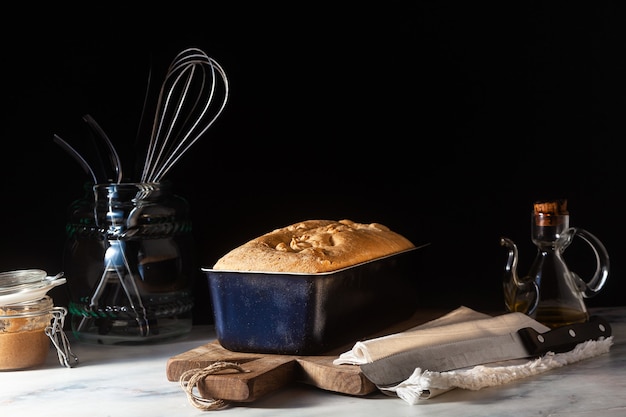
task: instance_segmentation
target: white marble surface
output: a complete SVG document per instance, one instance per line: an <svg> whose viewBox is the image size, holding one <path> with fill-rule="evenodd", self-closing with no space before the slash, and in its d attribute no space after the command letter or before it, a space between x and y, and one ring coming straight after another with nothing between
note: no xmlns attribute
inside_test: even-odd
<svg viewBox="0 0 626 417"><path fill-rule="evenodd" d="M60 366L55 353L51 352L46 364L42 368L20 371L0 372L0 409L3 416L14 415L57 417L88 416L178 417L206 415L212 413L228 416L298 416L302 417L324 415L395 416L435 416L578 417L626 417L626 307L592 309L608 319L613 328L614 344L608 354L505 385L476 391L466 391L458 389L412 406L398 398L377 393L363 397L353 397L324 391L317 388L297 383L252 403L236 405L217 411L200 411L190 404L178 383L168 381L165 373L167 360L171 357L213 340L214 334L211 326L199 326L186 338L158 345L120 347L93 345L72 341L72 348L80 360L79 366L69 369Z"/></svg>

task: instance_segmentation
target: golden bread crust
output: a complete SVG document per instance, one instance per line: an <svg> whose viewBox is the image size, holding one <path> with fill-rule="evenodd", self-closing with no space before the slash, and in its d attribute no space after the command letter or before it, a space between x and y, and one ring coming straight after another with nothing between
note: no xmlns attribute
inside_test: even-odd
<svg viewBox="0 0 626 417"><path fill-rule="evenodd" d="M347 220L308 220L277 229L253 239L227 253L217 261L213 267L214 270L269 272L310 273L329 272L403 251L415 247L413 243L401 235L378 223L363 224Z"/></svg>

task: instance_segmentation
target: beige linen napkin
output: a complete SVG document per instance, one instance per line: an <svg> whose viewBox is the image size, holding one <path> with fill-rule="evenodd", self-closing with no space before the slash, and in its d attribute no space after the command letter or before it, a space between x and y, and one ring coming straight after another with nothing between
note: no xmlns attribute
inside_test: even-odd
<svg viewBox="0 0 626 417"><path fill-rule="evenodd" d="M462 306L446 315L403 332L368 340L356 342L351 350L342 354L332 362L336 365L349 364L358 365L372 362L408 350L465 340L511 333L525 327L531 327L542 334L550 329L521 313L509 313L493 317ZM415 364L415 370L408 379L393 387L377 387L385 394L396 395L410 404L416 404L421 400L432 398L456 388L476 390L486 387L504 384L514 380L545 372L552 369L608 352L613 342L613 336L594 341L593 340L578 344L572 351L556 354L550 352L542 357L534 360L522 359L512 360L441 372L436 372L421 368L419 364Z"/></svg>
<svg viewBox="0 0 626 417"><path fill-rule="evenodd" d="M489 315L475 311L465 306L461 306L446 315L403 332L368 340L356 342L351 350L340 355L333 363L337 365L342 364L358 364L369 363L392 355L407 350L484 337L509 334L525 327L531 327L541 333L550 329L521 313L510 313L493 317Z"/></svg>
<svg viewBox="0 0 626 417"><path fill-rule="evenodd" d="M389 395L395 395L412 405L418 404L422 400L430 399L456 388L474 390L501 385L520 379L536 375L586 359L594 357L608 352L613 343L613 335L607 338L596 340L590 340L579 344L571 351L556 354L551 352L535 360L517 360L505 361L507 365L499 364L479 365L471 368L442 372L432 372L418 367L409 378L396 386L384 388L378 387L382 392Z"/></svg>

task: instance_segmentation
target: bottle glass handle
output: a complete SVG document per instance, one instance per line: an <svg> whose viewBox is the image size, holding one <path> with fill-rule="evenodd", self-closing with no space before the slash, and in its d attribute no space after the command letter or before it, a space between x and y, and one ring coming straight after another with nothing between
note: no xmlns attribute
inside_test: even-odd
<svg viewBox="0 0 626 417"><path fill-rule="evenodd" d="M608 253L605 247L597 237L584 229L578 228L573 228L573 235L582 238L592 249L594 253L596 261L596 268L591 280L585 281L585 288L582 295L586 298L594 297L604 286L607 280L610 268L610 263Z"/></svg>

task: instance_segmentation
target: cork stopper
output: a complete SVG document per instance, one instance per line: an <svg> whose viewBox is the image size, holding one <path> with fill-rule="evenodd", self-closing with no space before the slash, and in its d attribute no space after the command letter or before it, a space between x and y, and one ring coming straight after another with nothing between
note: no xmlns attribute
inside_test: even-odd
<svg viewBox="0 0 626 417"><path fill-rule="evenodd" d="M560 199L558 200L538 201L534 203L534 213L535 221L538 226L555 226L563 222L563 216L569 215L567 208L567 199Z"/></svg>

